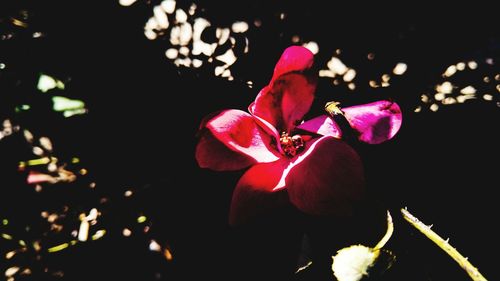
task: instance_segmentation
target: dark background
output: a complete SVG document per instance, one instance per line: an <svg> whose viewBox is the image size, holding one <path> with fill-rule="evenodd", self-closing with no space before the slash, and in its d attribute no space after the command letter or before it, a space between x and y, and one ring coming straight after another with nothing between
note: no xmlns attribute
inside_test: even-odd
<svg viewBox="0 0 500 281"><path fill-rule="evenodd" d="M11 119L36 134L50 136L61 158L80 157L99 187L91 191L80 181L75 184L59 185L38 194L24 182L25 176L17 171L17 162L31 158L19 135L0 140L1 194L0 215L9 218L14 233L28 240L42 238L44 246L66 241L63 234L53 235L44 231L39 218L40 211L71 205L75 214L97 205L104 211L100 223L109 231L103 239L77 245L55 254L29 253L15 261L0 261L0 268L4 270L15 263L32 268L32 274L18 278L82 280L112 278L130 280L190 280L202 278L230 278L236 281L254 275L265 281L270 261L276 257L275 270L284 266L298 245L264 239L266 230L288 233L283 229L268 229L261 225L250 230L230 228L226 223L232 189L241 173L216 173L199 169L194 159L195 135L200 121L207 113L226 108L245 109L270 78L275 63L294 35L318 42L321 51L315 58L322 68L338 47L343 51L341 58L358 71L358 86L354 92L320 79L318 87L318 102L313 109L320 113L320 102L333 96L348 105L392 98L400 104L403 111L403 127L395 139L381 145L358 147L366 168L369 191L391 211L396 223L394 237L386 247L394 251L399 259L386 278L397 280L468 280L466 273L439 249L401 219L399 208L405 207L445 237L492 281L497 244L493 232L496 201L498 145L498 92L490 92L496 98L492 103L480 99L441 108L436 112L413 113L423 92L430 93L435 85L444 81L441 76L446 67L460 61L494 59L495 65L480 64L480 70L456 75L454 83L473 86L481 93L490 88L481 82L483 75L497 75L500 44L496 16L490 6L458 7L409 6L399 7L360 4L344 8L333 1L333 9L321 2L249 1L243 3L202 1L196 3L204 16L215 26L228 26L237 19L252 22L258 18L264 24L259 28L252 27L248 33L250 53L240 56L232 69L236 80L229 81L213 75L213 69L208 66L197 70L177 67L165 58L168 39L147 40L143 33L144 24L151 15L155 2L139 1L130 7L119 6L117 2L70 2L6 1L0 5L0 32L14 34L15 38L0 41L0 61L8 67L0 71L0 117ZM65 96L84 100L89 111L86 115L64 118L50 110L49 99L35 91L39 72L48 73L66 82ZM367 82L390 70L400 60L408 64L407 74L387 88L370 88ZM147 214L152 232L123 237L120 231L139 213ZM174 258L169 263L160 255L147 250L150 238L170 247ZM21 11L28 11L28 28L18 28L9 23L9 18L18 16ZM13 113L15 105L29 102L33 109L23 114ZM134 189L134 198L124 199L122 195L126 189ZM39 30L46 36L35 40L30 35ZM368 62L366 55L372 51L376 56L375 62ZM102 197L110 199L105 205L98 202ZM253 89L247 87L246 80L253 80ZM11 245L4 244L1 251L7 252ZM23 231L25 225L33 226L31 231ZM61 278L56 271L65 272Z"/></svg>

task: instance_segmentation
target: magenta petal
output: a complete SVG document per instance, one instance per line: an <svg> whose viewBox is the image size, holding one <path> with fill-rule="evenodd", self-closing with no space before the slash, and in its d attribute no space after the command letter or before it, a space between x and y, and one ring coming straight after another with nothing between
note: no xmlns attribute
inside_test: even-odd
<svg viewBox="0 0 500 281"><path fill-rule="evenodd" d="M276 188L282 177L284 169L289 165L288 159L282 159L272 163L258 164L250 168L242 177L239 181L233 193L229 218L230 225L238 225L247 222L276 208L289 204L288 197L284 188Z"/></svg>
<svg viewBox="0 0 500 281"><path fill-rule="evenodd" d="M310 120L306 121L296 128L307 131L313 133L325 136L330 136L336 138L341 138L342 134L341 130L337 123L333 121L333 119L326 115L321 115Z"/></svg>
<svg viewBox="0 0 500 281"><path fill-rule="evenodd" d="M207 122L206 127L212 132L214 136L231 149L249 156L253 158L260 163L272 162L278 159L279 155L271 145L271 137L262 130L261 127L256 124L253 117L248 113L238 110L225 110L218 115Z"/></svg>
<svg viewBox="0 0 500 281"><path fill-rule="evenodd" d="M251 115L240 110L225 110L220 113L211 119L205 122L205 127L210 131L204 133L196 149L196 159L201 168L208 168L219 171L242 169L256 163L263 163L272 162L278 160L279 154L270 146L271 142L271 137L262 130L255 122Z"/></svg>
<svg viewBox="0 0 500 281"><path fill-rule="evenodd" d="M265 119L262 118L254 114L255 102L253 102L249 107L249 111L252 115L254 117L254 121L268 134L276 139L276 141L279 141L280 137L280 135L275 127Z"/></svg>
<svg viewBox="0 0 500 281"><path fill-rule="evenodd" d="M353 129L359 132L359 140L371 144L378 144L390 139L399 131L402 121L402 114L399 106L394 102L384 100L367 104L343 108L344 114Z"/></svg>
<svg viewBox="0 0 500 281"><path fill-rule="evenodd" d="M272 81L285 74L291 72L301 72L310 68L311 68L314 62L314 55L307 48L299 46L291 46L286 49L283 53L275 67L273 75Z"/></svg>
<svg viewBox="0 0 500 281"><path fill-rule="evenodd" d="M310 74L305 72L312 67L314 60L314 56L308 49L298 46L293 46L286 49L276 65L270 84L262 89L249 109L252 114L264 120L270 125L279 131L291 131L295 126L309 110L314 98L314 93L316 86L316 81L307 76Z"/></svg>
<svg viewBox="0 0 500 281"><path fill-rule="evenodd" d="M324 215L347 216L352 214L355 203L362 199L364 192L364 177L363 166L357 153L348 145L344 142L331 137L322 137L310 142L306 152L293 161L291 168L286 176L284 185L287 189L290 200L297 208L306 213L316 215Z"/></svg>
<svg viewBox="0 0 500 281"><path fill-rule="evenodd" d="M281 76L270 85L262 89L255 101L249 108L251 113L256 116L265 120L275 128L280 131L291 131L309 110L314 99L314 93L316 86L315 82L302 74L292 73Z"/></svg>
<svg viewBox="0 0 500 281"><path fill-rule="evenodd" d="M218 171L233 171L242 169L256 163L254 159L245 155L230 149L219 140L214 137L211 132L205 132L197 145L195 154L198 164L202 168L207 168Z"/></svg>

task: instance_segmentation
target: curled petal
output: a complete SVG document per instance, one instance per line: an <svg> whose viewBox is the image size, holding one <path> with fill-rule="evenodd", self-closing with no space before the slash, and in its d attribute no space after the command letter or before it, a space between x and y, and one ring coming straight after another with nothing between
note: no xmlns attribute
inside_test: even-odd
<svg viewBox="0 0 500 281"><path fill-rule="evenodd" d="M290 200L297 208L306 213L316 215L323 215L346 216L352 215L353 209L357 203L364 197L364 175L362 163L357 153L348 145L343 141L330 137L323 137L314 140L304 153L295 159L289 167L284 180L284 184L279 185L287 188Z"/></svg>
<svg viewBox="0 0 500 281"><path fill-rule="evenodd" d="M399 106L394 102L384 100L366 104L343 108L344 114L353 129L359 132L359 140L371 144L378 144L390 139L399 131L402 121L402 114Z"/></svg>
<svg viewBox="0 0 500 281"><path fill-rule="evenodd" d="M287 73L294 72L302 72L312 67L314 60L314 55L307 48L299 46L291 46L286 49L283 53L275 67L272 80L273 81L277 79L281 76Z"/></svg>
<svg viewBox="0 0 500 281"><path fill-rule="evenodd" d="M313 133L325 136L330 136L336 138L341 138L342 134L341 130L337 123L333 119L326 115L321 115L310 120L306 121L296 128L307 131Z"/></svg>
<svg viewBox="0 0 500 281"><path fill-rule="evenodd" d="M281 76L272 83L261 90L255 101L249 108L251 114L263 119L279 131L291 131L309 110L314 99L314 93L316 86L316 82L303 74L295 73L289 73Z"/></svg>
<svg viewBox="0 0 500 281"><path fill-rule="evenodd" d="M283 187L276 188L282 177L285 169L289 164L289 160L284 158L275 162L258 164L251 167L242 177L239 181L233 193L230 211L229 222L232 225L238 225L247 222L260 215L264 214L282 206L289 204L288 197Z"/></svg>
<svg viewBox="0 0 500 281"><path fill-rule="evenodd" d="M202 138L196 150L196 157L200 166L217 170L224 170L247 166L254 163L264 163L276 161L280 156L271 146L271 137L262 130L255 122L253 117L248 113L238 110L226 110L206 122L205 126L209 131ZM242 157L233 158L235 154L231 153L223 153L224 149L216 143L217 141ZM228 160L229 164L223 163ZM236 164L241 161L241 165ZM221 154L215 153L220 152Z"/></svg>
<svg viewBox="0 0 500 281"><path fill-rule="evenodd" d="M275 67L273 75L270 84L262 89L254 102L249 109L252 114L266 121L268 124L264 123L265 126L270 125L279 131L291 131L295 126L309 110L314 98L314 93L316 86L316 81L310 78L307 70L311 69L314 61L314 55L306 48L298 46L292 46L285 50Z"/></svg>
<svg viewBox="0 0 500 281"><path fill-rule="evenodd" d="M260 117L254 114L255 105L254 101L249 107L248 109L254 118L255 122L267 133L271 136L274 137L277 142L279 142L280 135L279 133L273 124L269 123L266 119Z"/></svg>

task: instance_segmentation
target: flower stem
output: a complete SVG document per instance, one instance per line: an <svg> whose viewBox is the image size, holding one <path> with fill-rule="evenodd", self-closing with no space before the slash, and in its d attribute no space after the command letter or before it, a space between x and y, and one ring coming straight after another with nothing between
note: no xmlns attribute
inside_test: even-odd
<svg viewBox="0 0 500 281"><path fill-rule="evenodd" d="M383 237L377 244L374 248L375 250L383 248L384 246L391 237L393 233L394 229L394 227L392 217L389 211L387 211L387 230L384 236Z"/></svg>
<svg viewBox="0 0 500 281"><path fill-rule="evenodd" d="M487 281L487 279L479 272L477 268L472 265L468 260L468 259L464 257L454 248L445 240L433 231L430 226L426 225L413 215L405 209L401 209L403 216L410 224L416 228L436 244L457 262L468 274L474 281Z"/></svg>

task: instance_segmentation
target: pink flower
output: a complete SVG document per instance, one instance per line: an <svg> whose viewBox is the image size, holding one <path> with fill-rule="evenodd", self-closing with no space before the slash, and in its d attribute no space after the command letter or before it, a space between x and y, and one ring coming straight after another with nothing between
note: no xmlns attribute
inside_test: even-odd
<svg viewBox="0 0 500 281"><path fill-rule="evenodd" d="M309 110L313 102L316 85L315 75L310 76L313 63L313 54L304 47L293 46L286 49L275 67L273 76L269 84L261 90L255 100L249 107L249 113L240 110L230 109L211 115L202 124L202 136L196 148L196 158L200 167L219 171L243 169L249 167L237 184L233 194L229 219L231 224L239 224L283 203L290 202L300 210L308 214L321 215L348 216L353 212L354 203L362 198L364 191L364 179L363 166L357 153L342 140L342 132L339 126L330 116L324 115L304 122L303 117ZM399 106L395 103L387 101L379 101L373 103L344 108L342 110L346 119L357 134L360 141L376 144L392 138L400 128L402 118Z"/></svg>

